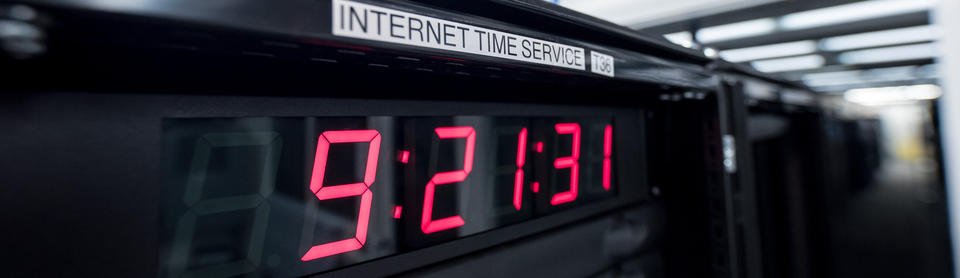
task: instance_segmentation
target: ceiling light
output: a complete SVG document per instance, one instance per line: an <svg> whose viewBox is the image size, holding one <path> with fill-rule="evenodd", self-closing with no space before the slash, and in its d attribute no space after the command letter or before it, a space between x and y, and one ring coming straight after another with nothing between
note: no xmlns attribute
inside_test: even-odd
<svg viewBox="0 0 960 278"><path fill-rule="evenodd" d="M922 26L894 29L872 32L841 36L823 39L821 42L822 49L829 51L838 51L878 46L929 41L934 41L937 37L936 29L930 25L924 25Z"/></svg>
<svg viewBox="0 0 960 278"><path fill-rule="evenodd" d="M782 17L780 21L781 28L788 30L804 29L845 23L868 19L885 17L895 15L928 10L936 4L936 0L883 0L881 1L866 1L789 14Z"/></svg>
<svg viewBox="0 0 960 278"><path fill-rule="evenodd" d="M764 72L777 72L799 70L823 67L825 60L821 55L806 55L797 57L783 58L779 59L763 60L751 62L751 65L758 70Z"/></svg>
<svg viewBox="0 0 960 278"><path fill-rule="evenodd" d="M672 0L668 1L656 0L564 0L556 1L559 5L618 24L630 26L634 28L642 28L660 25L673 22L678 22L720 13L737 10L759 5L788 0Z"/></svg>
<svg viewBox="0 0 960 278"><path fill-rule="evenodd" d="M681 32L673 33L663 35L665 38L675 44L683 46L689 48L693 46L693 41L691 33L686 31Z"/></svg>
<svg viewBox="0 0 960 278"><path fill-rule="evenodd" d="M939 86L930 84L917 85L893 87L865 88L848 90L844 94L844 99L848 101L865 105L888 105L920 100L931 100L940 97L942 93Z"/></svg>
<svg viewBox="0 0 960 278"><path fill-rule="evenodd" d="M763 59L799 55L812 53L817 50L817 44L813 41L799 41L759 46L744 48L725 50L720 53L721 57L732 62L740 62Z"/></svg>
<svg viewBox="0 0 960 278"><path fill-rule="evenodd" d="M807 86L814 87L832 86L841 85L861 83L863 82L860 76L862 71L857 70L853 71L840 71L834 72L814 73L803 75L802 80Z"/></svg>
<svg viewBox="0 0 960 278"><path fill-rule="evenodd" d="M932 58L936 56L936 49L934 43L919 44L871 49L844 52L838 55L837 60L844 64L862 64L886 62Z"/></svg>
<svg viewBox="0 0 960 278"><path fill-rule="evenodd" d="M718 52L716 49L708 47L706 47L703 51L704 55L710 58L717 58L719 53Z"/></svg>
<svg viewBox="0 0 960 278"><path fill-rule="evenodd" d="M915 66L899 66L897 67L890 67L865 70L841 71L805 74L802 78L805 84L812 87L818 87L875 83L882 82L913 81L911 80L930 78L918 74L921 67Z"/></svg>
<svg viewBox="0 0 960 278"><path fill-rule="evenodd" d="M696 35L697 40L702 43L709 43L762 35L771 33L776 30L777 26L776 21L771 18L765 18L734 23L703 28L698 31Z"/></svg>

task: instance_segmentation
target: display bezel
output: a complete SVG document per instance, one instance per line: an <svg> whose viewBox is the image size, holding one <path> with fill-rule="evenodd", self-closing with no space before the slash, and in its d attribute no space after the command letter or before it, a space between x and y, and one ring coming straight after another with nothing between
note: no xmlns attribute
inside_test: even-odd
<svg viewBox="0 0 960 278"><path fill-rule="evenodd" d="M643 153L644 139L642 110L604 107L559 105L430 101L365 100L296 98L270 98L246 97L244 102L232 96L231 100L235 105L211 105L224 97L191 97L197 108L207 105L206 109L186 109L170 115L163 116L162 119L201 118L288 117L310 116L315 117L391 116L404 117L477 115L482 116L538 117L612 117L614 124L614 148L618 152L613 158L618 194L613 198L589 203L547 215L408 252L391 255L314 274L382 276L403 272L543 232L626 206L634 205L647 198ZM262 104L253 109L247 106L254 103Z"/></svg>
<svg viewBox="0 0 960 278"><path fill-rule="evenodd" d="M12 95L9 99L16 105L2 112L12 116L4 118L19 122L9 133L12 142L3 151L18 162L9 164L8 188L16 198L7 203L19 212L10 222L19 228L12 235L27 239L42 238L51 231L57 231L56 240L24 241L31 247L22 249L18 264L40 266L50 261L49 253L56 251L69 258L58 263L58 268L71 269L75 273L92 273L108 271L117 276L156 276L160 267L160 212L163 193L163 120L171 118L273 117L390 115L405 116L442 115L540 116L544 115L595 116L613 117L616 126L614 142L617 154L614 171L620 184L618 191L621 196L608 202L593 203L526 222L412 252L380 259L318 274L383 276L401 273L513 241L525 241L532 236L640 203L653 197L648 194L644 123L649 115L639 107L588 106L454 101L423 101L227 95L203 95L185 89L177 94L147 94L137 91L122 93L73 92ZM47 219L40 223L34 221L39 218Z"/></svg>

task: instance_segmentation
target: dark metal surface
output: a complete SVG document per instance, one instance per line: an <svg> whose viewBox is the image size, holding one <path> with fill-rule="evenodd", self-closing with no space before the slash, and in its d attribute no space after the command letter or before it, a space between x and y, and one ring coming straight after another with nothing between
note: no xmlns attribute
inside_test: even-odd
<svg viewBox="0 0 960 278"><path fill-rule="evenodd" d="M648 198L643 169L623 168L629 165L641 165L645 150L627 137L643 134L638 112L630 109L613 109L596 107L494 103L350 100L344 99L168 95L118 94L57 93L3 95L0 125L8 127L2 136L3 173L7 178L3 196L3 216L9 226L0 240L11 250L19 250L12 267L7 270L10 275L49 276L73 275L82 276L147 277L156 275L158 245L157 226L160 191L161 121L165 118L330 115L344 116L393 114L398 115L482 115L591 114L616 115L618 148L624 153L616 163L622 195L614 201L597 203L459 240L334 271L332 276L382 276L410 270L570 224L636 204Z"/></svg>
<svg viewBox="0 0 960 278"><path fill-rule="evenodd" d="M192 1L88 1L52 0L28 0L21 2L33 6L42 12L49 12L60 17L75 16L80 20L91 17L109 18L136 24L179 24L189 31L189 27L221 30L225 32L257 34L264 39L278 39L295 45L314 44L346 44L372 47L371 51L386 51L413 54L437 55L462 59L473 62L495 65L507 65L602 80L607 78L590 72L551 67L484 56L333 36L331 32L331 7L329 1L317 1L295 0L269 2L244 0ZM692 60L705 61L683 49L653 40L644 39L638 35L631 35L633 50L625 49L617 45L605 45L601 42L579 40L575 32L565 33L554 30L537 30L495 20L441 10L402 1L382 1L374 4L383 7L485 27L610 53L616 53L616 79L654 83L682 87L715 88L715 81L695 66L685 62ZM672 53L672 57L657 57L642 53L646 51L636 43L646 44L651 48ZM618 30L625 35L630 35L623 30Z"/></svg>

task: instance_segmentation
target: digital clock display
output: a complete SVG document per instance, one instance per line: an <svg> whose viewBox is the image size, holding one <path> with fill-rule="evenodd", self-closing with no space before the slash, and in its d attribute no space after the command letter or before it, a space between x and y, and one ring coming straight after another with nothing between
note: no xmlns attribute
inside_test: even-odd
<svg viewBox="0 0 960 278"><path fill-rule="evenodd" d="M160 271L161 277L219 277L239 275L285 277L312 274L435 245L594 202L616 197L617 187L614 170L613 117L510 117L472 116L424 117L377 116L373 117L294 117L165 119L163 125L165 195L162 201Z"/></svg>

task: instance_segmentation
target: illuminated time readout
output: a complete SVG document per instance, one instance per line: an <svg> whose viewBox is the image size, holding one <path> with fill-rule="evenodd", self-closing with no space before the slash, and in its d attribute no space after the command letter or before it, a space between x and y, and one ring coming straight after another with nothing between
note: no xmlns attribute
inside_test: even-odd
<svg viewBox="0 0 960 278"><path fill-rule="evenodd" d="M615 185L612 171L614 148L611 118L511 117L459 116L455 117L253 118L173 119L164 121L165 159L168 192L163 211L164 244L162 273L169 277L192 276L226 276L252 274L291 276L310 274L425 247L570 208L576 204L614 197Z"/></svg>

